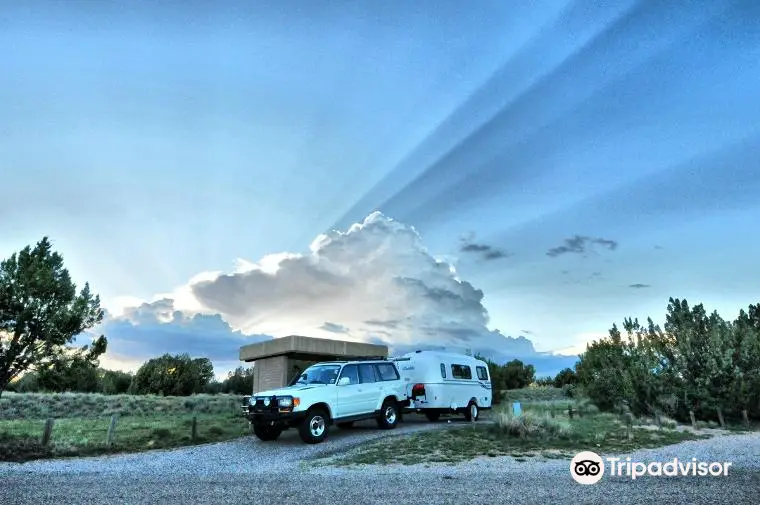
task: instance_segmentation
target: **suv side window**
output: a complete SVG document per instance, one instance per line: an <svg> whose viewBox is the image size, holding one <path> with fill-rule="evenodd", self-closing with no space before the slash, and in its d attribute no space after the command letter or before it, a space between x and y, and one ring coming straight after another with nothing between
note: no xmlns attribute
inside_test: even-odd
<svg viewBox="0 0 760 505"><path fill-rule="evenodd" d="M361 364L358 366L359 372L359 383L373 383L377 381L375 375L375 367L371 364Z"/></svg>
<svg viewBox="0 0 760 505"><path fill-rule="evenodd" d="M394 365L390 363L380 363L375 365L378 376L381 381L386 381L397 380L400 378L396 369Z"/></svg>
<svg viewBox="0 0 760 505"><path fill-rule="evenodd" d="M340 378L349 377L351 386L359 383L358 366L356 365L347 365L343 367Z"/></svg>
<svg viewBox="0 0 760 505"><path fill-rule="evenodd" d="M471 366L454 364L451 366L452 372L452 377L456 379L471 379L472 375Z"/></svg>
<svg viewBox="0 0 760 505"><path fill-rule="evenodd" d="M486 368L482 366L478 366L476 367L477 375L479 380L488 380L488 372Z"/></svg>
<svg viewBox="0 0 760 505"><path fill-rule="evenodd" d="M440 366L441 376L442 378L446 378L446 368L444 363L441 363Z"/></svg>

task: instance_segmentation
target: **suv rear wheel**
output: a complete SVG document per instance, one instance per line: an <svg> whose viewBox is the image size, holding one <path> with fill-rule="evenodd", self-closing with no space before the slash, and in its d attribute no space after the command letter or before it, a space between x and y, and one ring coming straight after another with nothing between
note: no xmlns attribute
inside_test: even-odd
<svg viewBox="0 0 760 505"><path fill-rule="evenodd" d="M377 419L378 426L384 429L392 429L397 426L399 419L399 412L397 402L387 398L383 404L379 415Z"/></svg>
<svg viewBox="0 0 760 505"><path fill-rule="evenodd" d="M277 427L258 424L253 424L252 429L253 433L262 441L272 441L276 440L280 436L282 432L282 428Z"/></svg>
<svg viewBox="0 0 760 505"><path fill-rule="evenodd" d="M309 411L303 421L298 427L299 434L302 440L308 444L316 444L321 442L327 437L328 431L328 415L321 409L317 408Z"/></svg>

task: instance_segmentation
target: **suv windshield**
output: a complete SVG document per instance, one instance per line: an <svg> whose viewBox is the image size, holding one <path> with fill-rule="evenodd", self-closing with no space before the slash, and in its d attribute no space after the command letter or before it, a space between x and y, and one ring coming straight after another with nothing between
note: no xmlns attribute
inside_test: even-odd
<svg viewBox="0 0 760 505"><path fill-rule="evenodd" d="M295 384L335 384L340 369L340 365L315 365L306 369L298 378L295 382Z"/></svg>

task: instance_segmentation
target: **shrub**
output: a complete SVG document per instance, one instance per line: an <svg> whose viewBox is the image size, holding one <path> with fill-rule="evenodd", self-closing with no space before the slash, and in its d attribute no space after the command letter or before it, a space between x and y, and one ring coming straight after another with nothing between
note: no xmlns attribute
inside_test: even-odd
<svg viewBox="0 0 760 505"><path fill-rule="evenodd" d="M676 421L671 418L667 416L661 416L660 419L661 426L662 426L669 429L673 429L677 428L678 424Z"/></svg>
<svg viewBox="0 0 760 505"><path fill-rule="evenodd" d="M575 398L577 395L577 388L575 384L566 384L561 387L563 388L562 389L563 395L569 398Z"/></svg>
<svg viewBox="0 0 760 505"><path fill-rule="evenodd" d="M492 403L495 404L499 404L504 403L505 399L505 394L503 390L496 389L492 389Z"/></svg>
<svg viewBox="0 0 760 505"><path fill-rule="evenodd" d="M159 439L166 439L170 437L171 436L171 432L172 431L167 428L153 428L152 433L153 437Z"/></svg>
<svg viewBox="0 0 760 505"><path fill-rule="evenodd" d="M579 399L578 389L575 390L576 398L576 408L585 415L595 414L599 413L599 409L589 398L585 397L580 397Z"/></svg>
<svg viewBox="0 0 760 505"><path fill-rule="evenodd" d="M568 422L551 417L547 412L542 414L526 411L516 416L510 412L506 411L501 411L496 413L495 418L495 425L498 432L505 434L511 437L528 438L565 438L569 436L571 432L571 428Z"/></svg>
<svg viewBox="0 0 760 505"><path fill-rule="evenodd" d="M221 427L217 425L213 425L208 428L208 431L209 435L214 436L220 436L224 434L224 430Z"/></svg>

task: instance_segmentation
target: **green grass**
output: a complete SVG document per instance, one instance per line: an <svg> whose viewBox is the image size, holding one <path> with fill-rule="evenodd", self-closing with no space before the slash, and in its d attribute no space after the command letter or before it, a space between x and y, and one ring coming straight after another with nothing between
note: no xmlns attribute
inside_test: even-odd
<svg viewBox="0 0 760 505"><path fill-rule="evenodd" d="M92 455L119 452L131 452L227 440L248 434L248 425L242 417L240 406L242 397L234 395L196 395L188 397L166 397L151 395L112 395L73 393L46 394L40 393L17 394L5 392L0 399L0 460L20 461L42 458ZM55 419L50 445L45 448L41 443L43 429L47 418ZM112 414L118 414L114 443L110 448L105 444ZM196 439L191 441L191 424L193 415L197 417Z"/></svg>
<svg viewBox="0 0 760 505"><path fill-rule="evenodd" d="M520 462L535 456L550 459L562 458L569 459L580 450L590 450L600 453L621 453L643 448L657 447L706 437L668 428L655 429L633 426L632 431L633 437L629 439L627 429L618 416L589 409L587 415L569 417L566 410L552 417L545 402L539 402L535 410L529 402L523 405L524 414L515 418L507 408L497 409L489 416L493 423L476 423L454 428L419 433L404 437L402 441L395 437L367 444L346 455L324 460L323 464L342 466L365 464L417 464L442 463L453 464L479 457L511 456ZM583 402L574 401L574 407L582 406Z"/></svg>
<svg viewBox="0 0 760 505"><path fill-rule="evenodd" d="M561 388L557 388L545 386L533 386L519 389L506 390L502 391L503 395L503 403L510 403L514 401L548 401L552 400L565 401L568 399L564 394Z"/></svg>
<svg viewBox="0 0 760 505"><path fill-rule="evenodd" d="M0 420L63 418L98 418L115 414L126 416L183 415L188 413L207 414L224 414L234 412L239 413L243 397L235 395L195 395L187 397L165 397L153 395L106 395L94 393L26 393L18 394L5 391L0 399Z"/></svg>
<svg viewBox="0 0 760 505"><path fill-rule="evenodd" d="M197 414L196 439L191 441L192 414L162 415L121 417L117 419L113 447L107 447L106 442L110 418L69 418L57 419L54 423L50 444L46 448L40 444L45 420L0 420L0 460L11 461L23 461L42 458L81 456L125 452L137 452L145 450L167 448L226 440L243 436L248 433L248 426L240 414Z"/></svg>

